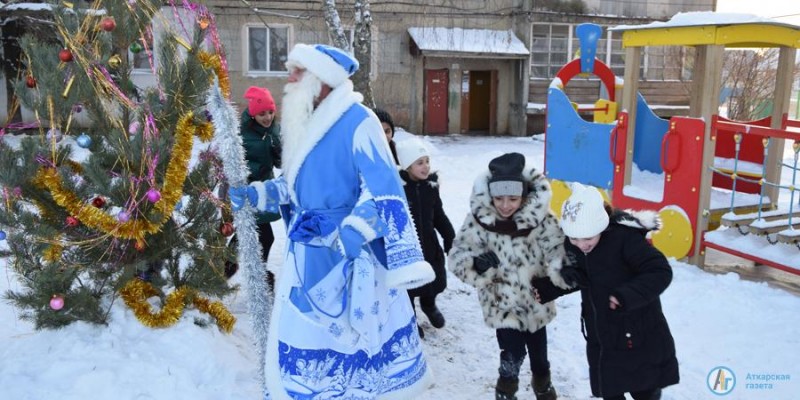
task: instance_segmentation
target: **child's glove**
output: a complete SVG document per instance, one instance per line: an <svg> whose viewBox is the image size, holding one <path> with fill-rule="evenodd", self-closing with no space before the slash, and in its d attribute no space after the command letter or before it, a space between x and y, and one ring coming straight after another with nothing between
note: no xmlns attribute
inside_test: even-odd
<svg viewBox="0 0 800 400"><path fill-rule="evenodd" d="M342 251L347 259L352 260L356 259L359 255L365 242L365 238L356 230L348 225L339 228L339 243Z"/></svg>
<svg viewBox="0 0 800 400"><path fill-rule="evenodd" d="M500 261L497 255L492 251L474 257L474 269L480 274L485 273L488 269L493 268L499 266Z"/></svg>
<svg viewBox="0 0 800 400"><path fill-rule="evenodd" d="M246 200L251 206L255 207L258 201L258 194L255 188L251 186L242 186L240 187L229 187L228 193L233 211L238 211L243 207Z"/></svg>
<svg viewBox="0 0 800 400"><path fill-rule="evenodd" d="M565 282L572 287L577 287L583 289L589 286L588 276L587 276L585 271L574 266L565 266L561 269L560 273Z"/></svg>
<svg viewBox="0 0 800 400"><path fill-rule="evenodd" d="M561 296L565 292L554 285L550 278L546 277L532 279L531 284L533 287L535 299L541 304L545 304L554 300Z"/></svg>

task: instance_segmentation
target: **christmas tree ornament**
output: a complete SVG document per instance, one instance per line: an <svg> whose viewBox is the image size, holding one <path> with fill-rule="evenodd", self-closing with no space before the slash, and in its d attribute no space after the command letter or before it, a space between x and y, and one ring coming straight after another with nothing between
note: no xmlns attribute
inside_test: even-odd
<svg viewBox="0 0 800 400"><path fill-rule="evenodd" d="M62 93L62 98L67 98L75 79L75 76L71 76L68 81L66 86L63 92Z"/></svg>
<svg viewBox="0 0 800 400"><path fill-rule="evenodd" d="M225 237L229 237L233 234L235 230L233 224L230 222L223 222L220 226L220 231Z"/></svg>
<svg viewBox="0 0 800 400"><path fill-rule="evenodd" d="M138 251L141 252L145 250L146 248L145 242L137 240L134 244L134 248Z"/></svg>
<svg viewBox="0 0 800 400"><path fill-rule="evenodd" d="M133 135L137 134L141 125L139 121L133 121L129 126L128 130L129 134Z"/></svg>
<svg viewBox="0 0 800 400"><path fill-rule="evenodd" d="M72 111L75 113L81 113L82 111L82 106L80 103L76 103L78 104L73 105Z"/></svg>
<svg viewBox="0 0 800 400"><path fill-rule="evenodd" d="M113 17L106 17L101 20L100 25L101 29L107 32L110 32L114 30L116 26L116 23Z"/></svg>
<svg viewBox="0 0 800 400"><path fill-rule="evenodd" d="M7 236L6 232L2 230L0 230L0 241L5 240Z"/></svg>
<svg viewBox="0 0 800 400"><path fill-rule="evenodd" d="M36 80L32 75L28 75L26 78L26 86L29 88L35 88L37 83Z"/></svg>
<svg viewBox="0 0 800 400"><path fill-rule="evenodd" d="M130 219L130 214L127 212L123 210L124 211L120 211L117 215L117 218L119 221L124 223L129 221Z"/></svg>
<svg viewBox="0 0 800 400"><path fill-rule="evenodd" d="M129 49L131 52L132 53L137 54L143 50L143 46L140 44L138 40L136 41L135 41L130 45Z"/></svg>
<svg viewBox="0 0 800 400"><path fill-rule="evenodd" d="M87 148L91 145L92 141L91 137L86 134L87 133L82 133L76 140L77 144L82 148Z"/></svg>
<svg viewBox="0 0 800 400"><path fill-rule="evenodd" d="M61 50L60 50L58 54L59 59L63 62L65 63L73 61L73 55L69 49L65 48Z"/></svg>
<svg viewBox="0 0 800 400"><path fill-rule="evenodd" d="M200 17L198 20L198 24L201 30L204 30L209 26L210 22L209 18L205 17Z"/></svg>
<svg viewBox="0 0 800 400"><path fill-rule="evenodd" d="M52 128L47 131L46 136L45 136L48 141L53 141L57 143L58 143L62 140L63 136L62 132L58 129L56 128Z"/></svg>
<svg viewBox="0 0 800 400"><path fill-rule="evenodd" d="M73 216L67 216L65 222L66 220L66 225L69 227L75 227L79 225L80 223L80 221L76 218Z"/></svg>
<svg viewBox="0 0 800 400"><path fill-rule="evenodd" d="M96 196L92 201L92 205L97 208L102 208L105 206L106 202L106 200L101 196Z"/></svg>
<svg viewBox="0 0 800 400"><path fill-rule="evenodd" d="M109 66L114 69L118 69L121 66L122 62L121 58L119 55L115 54L109 58L108 63Z"/></svg>
<svg viewBox="0 0 800 400"><path fill-rule="evenodd" d="M154 188L150 188L146 193L146 197L149 202L154 203L158 202L161 198L161 194L158 190Z"/></svg>
<svg viewBox="0 0 800 400"><path fill-rule="evenodd" d="M65 303L65 302L64 298L60 295L56 295L54 294L51 298L49 304L51 308L52 309L56 311L60 310L64 307Z"/></svg>

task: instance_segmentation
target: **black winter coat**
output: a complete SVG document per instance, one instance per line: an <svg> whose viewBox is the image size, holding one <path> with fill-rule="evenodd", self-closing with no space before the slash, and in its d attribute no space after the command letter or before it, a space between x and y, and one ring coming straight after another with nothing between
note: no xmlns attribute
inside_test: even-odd
<svg viewBox="0 0 800 400"><path fill-rule="evenodd" d="M565 245L568 262L588 277L588 286L581 289L582 303L582 319L584 323L592 393L597 397L609 397L628 392L660 388L679 382L679 374L673 337L663 314L659 296L670 284L672 277L671 267L663 254L646 241L645 234L659 227L658 217L652 212L635 212L630 214L618 211L613 213L609 227L604 231L598 244L590 253L584 254L566 238ZM609 295L614 295L623 306L612 311L609 307Z"/></svg>
<svg viewBox="0 0 800 400"><path fill-rule="evenodd" d="M430 174L427 180L421 181L412 181L406 170L401 170L400 175L404 183L404 189L415 225L425 260L433 267L435 274L435 279L427 284L409 291L409 296L434 296L444 291L447 285L445 262L445 253L449 252L455 237L455 232L453 226L444 212L439 192L438 177L435 173ZM439 240L436 234L437 230L443 241L444 249L440 246Z"/></svg>

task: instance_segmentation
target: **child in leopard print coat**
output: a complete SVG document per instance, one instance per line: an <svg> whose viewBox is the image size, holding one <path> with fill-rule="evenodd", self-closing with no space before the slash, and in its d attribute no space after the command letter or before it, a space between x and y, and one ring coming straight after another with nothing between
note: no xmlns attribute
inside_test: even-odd
<svg viewBox="0 0 800 400"><path fill-rule="evenodd" d="M496 386L496 399L514 399L519 386L519 372L525 357L529 355L533 376L532 385L538 400L556 400L556 392L551 383L547 347L546 324L552 320L556 313L554 304L540 304L535 299L531 282L534 278L549 277L555 284L568 288L559 274L564 256L564 237L556 219L549 211L551 192L550 186L543 174L532 168L525 168L525 157L518 153L507 153L490 161L488 171L476 179L471 196L471 211L457 235L449 256L449 264L452 272L461 280L477 289L485 323L495 329L500 351L499 377Z"/></svg>

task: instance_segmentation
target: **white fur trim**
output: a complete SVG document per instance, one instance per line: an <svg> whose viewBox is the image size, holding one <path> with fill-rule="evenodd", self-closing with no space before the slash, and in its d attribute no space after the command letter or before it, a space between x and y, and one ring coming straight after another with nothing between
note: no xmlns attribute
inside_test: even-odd
<svg viewBox="0 0 800 400"><path fill-rule="evenodd" d="M289 190L290 197L295 203L299 203L296 194L294 186L297 175L307 155L313 150L316 145L325 135L328 131L353 104L362 102L363 98L359 93L353 92L352 83L348 81L332 91L320 104L314 111L307 126L306 136L294 153L284 158L285 162L283 168Z"/></svg>
<svg viewBox="0 0 800 400"><path fill-rule="evenodd" d="M387 271L386 278L386 286L401 289L411 289L419 287L434 280L435 274L430 264L424 261L420 261L397 269Z"/></svg>
<svg viewBox="0 0 800 400"><path fill-rule="evenodd" d="M260 181L255 181L250 183L251 187L255 188L258 195L257 203L255 207L260 211L266 211L267 201L268 194L267 196L266 188L264 182Z"/></svg>
<svg viewBox="0 0 800 400"><path fill-rule="evenodd" d="M289 54L287 62L291 65L292 62L298 64L318 77L323 82L332 88L336 88L349 78L349 74L332 58L312 46L303 44L296 44Z"/></svg>
<svg viewBox="0 0 800 400"><path fill-rule="evenodd" d="M342 227L349 226L354 229L364 237L365 242L369 242L373 240L377 237L377 233L363 218L353 215L349 215L343 219L341 225Z"/></svg>
<svg viewBox="0 0 800 400"><path fill-rule="evenodd" d="M572 287L567 284L561 275L560 271L561 271L563 263L563 258L558 258L553 260L548 264L547 273L553 284L563 289L569 289Z"/></svg>

